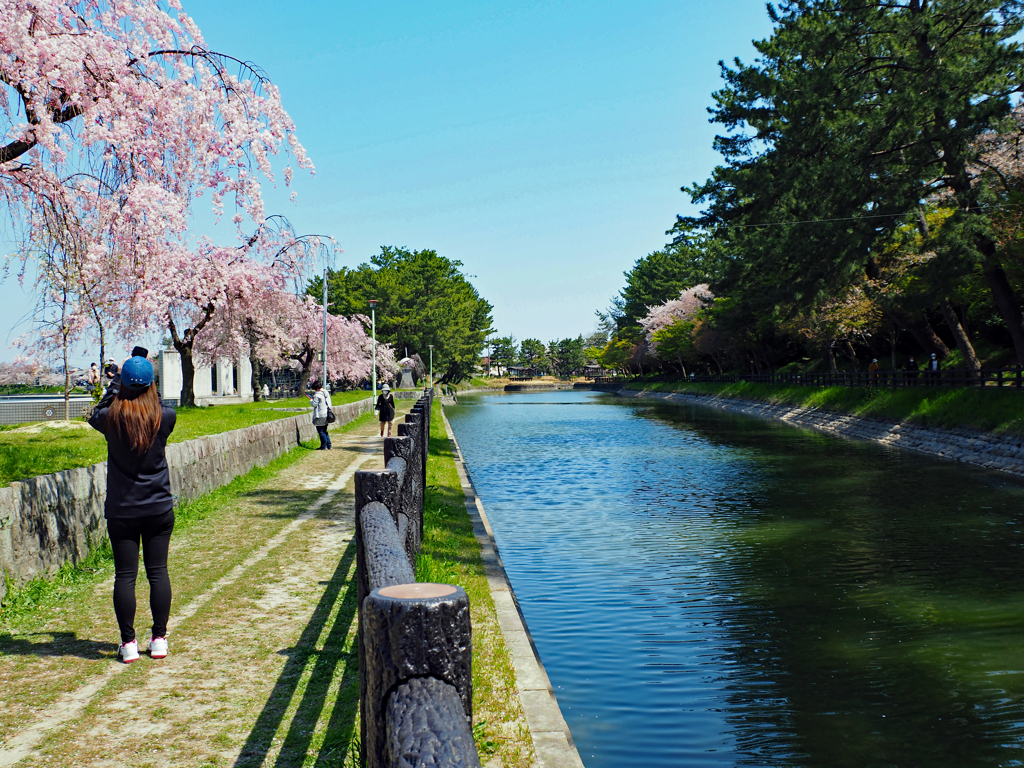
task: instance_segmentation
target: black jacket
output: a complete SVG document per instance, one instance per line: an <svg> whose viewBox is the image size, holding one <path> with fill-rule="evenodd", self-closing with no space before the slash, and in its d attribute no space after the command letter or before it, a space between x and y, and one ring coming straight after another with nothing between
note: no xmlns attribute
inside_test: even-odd
<svg viewBox="0 0 1024 768"><path fill-rule="evenodd" d="M395 414L395 404L393 396L389 393L386 397L382 392L378 397L375 407L379 412L378 417L380 421L384 422L393 421Z"/></svg>
<svg viewBox="0 0 1024 768"><path fill-rule="evenodd" d="M161 425L152 446L142 457L123 442L115 430L109 428L107 417L110 405L120 386L120 377L116 375L107 391L90 418L88 423L105 436L108 447L107 472L107 489L105 507L105 518L131 518L164 514L173 508L168 465L165 453L166 442L175 425L176 413L172 408L162 405Z"/></svg>

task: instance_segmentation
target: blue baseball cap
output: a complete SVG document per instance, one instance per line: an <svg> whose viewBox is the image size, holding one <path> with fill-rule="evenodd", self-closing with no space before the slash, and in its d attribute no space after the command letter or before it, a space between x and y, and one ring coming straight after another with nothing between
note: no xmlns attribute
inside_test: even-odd
<svg viewBox="0 0 1024 768"><path fill-rule="evenodd" d="M144 389L149 387L154 381L154 370L152 365L149 360L143 357L135 356L126 361L121 370L121 382L125 385L133 389Z"/></svg>

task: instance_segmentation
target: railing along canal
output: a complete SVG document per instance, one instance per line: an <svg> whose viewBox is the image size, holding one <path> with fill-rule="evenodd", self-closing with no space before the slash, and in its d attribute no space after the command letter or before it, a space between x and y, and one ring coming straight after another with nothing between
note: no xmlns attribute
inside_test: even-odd
<svg viewBox="0 0 1024 768"><path fill-rule="evenodd" d="M385 469L357 471L355 477L359 665L362 765L371 768L390 768L402 765L443 765L455 768L480 768L472 734L471 630L468 597L459 586L415 582L415 562L423 538L423 510L433 393L428 389L398 427L398 436L384 439Z"/></svg>
<svg viewBox="0 0 1024 768"><path fill-rule="evenodd" d="M686 378L675 376L664 376L640 378L622 377L599 377L594 379L594 384L603 385L633 382L667 382L736 383L742 381L753 383L806 385L819 387L836 386L905 388L914 387L1008 387L1018 389L1024 388L1024 368L1018 366L1010 368L983 368L978 372L968 369L945 369L937 371L916 370L895 370L794 373L697 375Z"/></svg>

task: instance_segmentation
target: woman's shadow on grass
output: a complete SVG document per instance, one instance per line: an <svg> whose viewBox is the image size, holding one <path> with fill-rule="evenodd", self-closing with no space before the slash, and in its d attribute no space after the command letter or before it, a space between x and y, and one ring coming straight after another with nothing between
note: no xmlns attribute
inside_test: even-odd
<svg viewBox="0 0 1024 768"><path fill-rule="evenodd" d="M38 632L24 634L0 633L0 656L26 656L30 655L55 657L74 656L91 660L110 659L119 647L115 643L81 639L73 632ZM47 640L36 640L32 638L50 638Z"/></svg>

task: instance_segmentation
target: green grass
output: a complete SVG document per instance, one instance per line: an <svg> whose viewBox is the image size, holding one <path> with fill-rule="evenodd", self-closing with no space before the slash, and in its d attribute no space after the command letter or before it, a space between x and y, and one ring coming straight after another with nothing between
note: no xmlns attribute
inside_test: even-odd
<svg viewBox="0 0 1024 768"><path fill-rule="evenodd" d="M21 479L88 465L106 460L106 444L103 436L91 429L70 430L54 426L43 426L40 432L33 434L15 432L10 429L0 429L0 487ZM170 443L182 442L204 436L247 427L257 424L294 416L299 414L275 408L310 408L308 399L304 397L278 401L178 409L175 429L169 438ZM335 406L368 398L368 393L360 391L336 393L331 400Z"/></svg>
<svg viewBox="0 0 1024 768"><path fill-rule="evenodd" d="M889 419L923 426L953 429L957 428L1024 435L1024 393L1007 389L937 388L889 389L881 387L817 387L793 385L773 385L742 382L723 384L670 382L664 383L626 384L626 388L668 392L672 391L818 408L870 418Z"/></svg>
<svg viewBox="0 0 1024 768"><path fill-rule="evenodd" d="M452 445L447 436L439 402L435 401L431 417L430 447L424 508L424 536L416 570L417 581L455 584L462 587L469 597L473 632L473 670L474 738L483 764L496 754L502 766L530 766L533 751L532 740L527 730L509 732L500 726L515 720L518 713L518 697L513 666L496 615L479 548L465 504L465 499L457 473Z"/></svg>
<svg viewBox="0 0 1024 768"><path fill-rule="evenodd" d="M66 563L51 577L38 577L20 586L13 585L5 573L7 591L0 603L0 627L7 629L32 616L41 607L51 606L61 601L73 599L110 574L113 568L113 559L109 539L105 538L79 563ZM220 488L197 498L180 502L175 509L175 531L184 531L208 518L213 513L232 504L243 495L251 491L262 482L304 457L307 451L318 447L318 441L310 441L295 448L262 467L257 467Z"/></svg>

